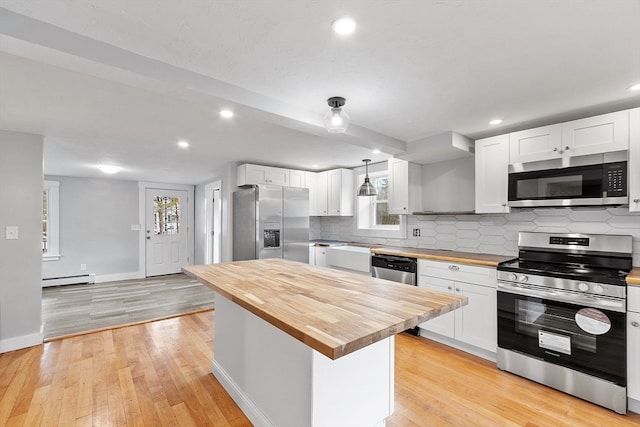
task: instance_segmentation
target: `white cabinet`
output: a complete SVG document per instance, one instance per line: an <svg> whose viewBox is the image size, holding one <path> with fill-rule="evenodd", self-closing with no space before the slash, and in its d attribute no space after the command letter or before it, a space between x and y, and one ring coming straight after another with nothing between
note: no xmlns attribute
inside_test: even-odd
<svg viewBox="0 0 640 427"><path fill-rule="evenodd" d="M563 123L515 132L509 135L510 142L509 159L509 164L549 160L627 150L629 149L629 110L620 111Z"/></svg>
<svg viewBox="0 0 640 427"><path fill-rule="evenodd" d="M266 184L284 186L289 186L289 170L280 168L258 165L248 164L244 164L237 167L237 185L259 185Z"/></svg>
<svg viewBox="0 0 640 427"><path fill-rule="evenodd" d="M495 353L497 344L496 329L496 268L427 260L418 260L418 287L464 296L468 298L468 305L454 311L420 324L420 328L490 352Z"/></svg>
<svg viewBox="0 0 640 427"><path fill-rule="evenodd" d="M306 185L305 177L306 175L305 171L297 170L289 170L289 182L288 186L293 187L304 188L308 188Z"/></svg>
<svg viewBox="0 0 640 427"><path fill-rule="evenodd" d="M494 137L488 138L476 141L475 146L475 213L506 213L510 211L507 203L508 197L508 174L509 152L509 135L502 135Z"/></svg>
<svg viewBox="0 0 640 427"><path fill-rule="evenodd" d="M627 286L628 291L627 334L627 394L629 398L637 401L638 408L630 408L637 412L640 408L640 362L640 332L640 287L636 286Z"/></svg>
<svg viewBox="0 0 640 427"><path fill-rule="evenodd" d="M636 108L631 110L630 109L629 122L629 130L630 134L629 145L629 155L628 172L629 176L628 180L629 186L629 210L631 211L640 212L640 108Z"/></svg>
<svg viewBox="0 0 640 427"><path fill-rule="evenodd" d="M354 191L354 175L352 170L346 169L336 169L327 171L327 215L332 216L353 216Z"/></svg>
<svg viewBox="0 0 640 427"><path fill-rule="evenodd" d="M306 171L304 179L305 183L305 187L309 189L309 216L320 216L323 214L318 211L318 183L317 185L318 177L317 179L318 174L314 172L310 172Z"/></svg>
<svg viewBox="0 0 640 427"><path fill-rule="evenodd" d="M509 134L509 163L521 163L545 160L561 157L562 140L562 128L561 124L554 125L525 130Z"/></svg>
<svg viewBox="0 0 640 427"><path fill-rule="evenodd" d="M328 170L323 172L317 173L316 180L316 189L315 193L316 205L315 216L328 216Z"/></svg>
<svg viewBox="0 0 640 427"><path fill-rule="evenodd" d="M389 183L388 192L389 214L410 214L414 212L422 210L422 187L421 183L422 177L422 166L401 159L391 158L388 161L388 167Z"/></svg>
<svg viewBox="0 0 640 427"><path fill-rule="evenodd" d="M564 155L573 156L596 154L617 151L628 150L629 146L629 110L621 111L568 122L562 124L562 149Z"/></svg>
<svg viewBox="0 0 640 427"><path fill-rule="evenodd" d="M312 248L314 251L314 265L322 267L326 267L327 265L327 261L326 259L328 246L314 246L310 247L310 253Z"/></svg>

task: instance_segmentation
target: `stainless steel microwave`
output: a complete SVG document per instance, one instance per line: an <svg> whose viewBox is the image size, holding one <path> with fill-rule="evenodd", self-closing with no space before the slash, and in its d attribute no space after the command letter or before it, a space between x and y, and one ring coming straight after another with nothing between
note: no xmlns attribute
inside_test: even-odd
<svg viewBox="0 0 640 427"><path fill-rule="evenodd" d="M512 207L571 206L622 205L628 204L628 192L627 161L603 163L589 165L521 172L510 172L508 178L508 204Z"/></svg>

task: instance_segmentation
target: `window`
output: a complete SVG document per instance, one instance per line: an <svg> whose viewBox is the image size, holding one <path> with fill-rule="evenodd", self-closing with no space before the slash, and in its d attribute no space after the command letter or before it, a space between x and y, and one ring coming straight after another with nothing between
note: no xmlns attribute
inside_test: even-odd
<svg viewBox="0 0 640 427"><path fill-rule="evenodd" d="M160 196L154 196L154 235L175 235L180 234L179 226L180 208L180 197Z"/></svg>
<svg viewBox="0 0 640 427"><path fill-rule="evenodd" d="M369 173L370 180L377 192L377 196L371 197L357 197L356 203L357 209L356 230L353 231L357 235L375 237L389 237L402 238L406 236L406 228L404 215L389 214L388 192L389 188L389 180L388 173L385 169L384 171ZM364 180L364 175L357 177L357 182L360 183Z"/></svg>
<svg viewBox="0 0 640 427"><path fill-rule="evenodd" d="M59 247L59 182L55 181L44 181L43 191L42 220L42 250L43 260L57 260L60 258Z"/></svg>

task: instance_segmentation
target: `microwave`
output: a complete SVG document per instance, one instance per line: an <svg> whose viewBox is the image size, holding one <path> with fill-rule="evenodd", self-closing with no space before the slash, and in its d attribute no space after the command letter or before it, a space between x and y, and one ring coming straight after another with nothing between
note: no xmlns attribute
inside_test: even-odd
<svg viewBox="0 0 640 427"><path fill-rule="evenodd" d="M628 204L628 192L627 161L588 165L521 172L510 172L508 176L508 205L512 207L532 207L621 205Z"/></svg>

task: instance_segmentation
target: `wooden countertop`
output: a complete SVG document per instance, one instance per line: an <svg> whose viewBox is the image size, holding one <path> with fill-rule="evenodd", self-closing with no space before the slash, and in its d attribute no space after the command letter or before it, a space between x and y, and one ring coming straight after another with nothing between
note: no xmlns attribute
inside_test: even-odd
<svg viewBox="0 0 640 427"><path fill-rule="evenodd" d="M640 267L633 267L633 268L629 274L626 279L627 284L629 285L633 285L640 286Z"/></svg>
<svg viewBox="0 0 640 427"><path fill-rule="evenodd" d="M378 248L372 248L371 252L375 254L385 254L412 257L422 259L428 259L440 261L455 262L476 265L495 267L501 262L516 258L516 256L505 256L463 252L432 249L428 249L407 247L382 247Z"/></svg>
<svg viewBox="0 0 640 427"><path fill-rule="evenodd" d="M201 281L213 290L331 359L335 359L467 304L468 298L433 291L366 276L280 259L262 259L264 260L241 261L211 265L184 266L183 271L188 275Z"/></svg>

